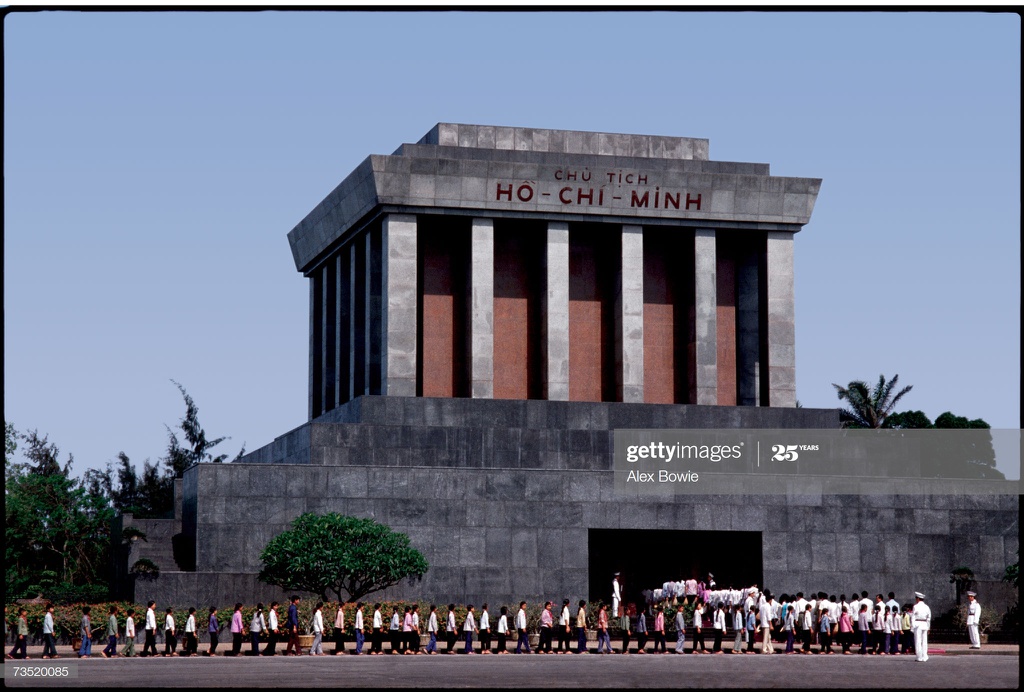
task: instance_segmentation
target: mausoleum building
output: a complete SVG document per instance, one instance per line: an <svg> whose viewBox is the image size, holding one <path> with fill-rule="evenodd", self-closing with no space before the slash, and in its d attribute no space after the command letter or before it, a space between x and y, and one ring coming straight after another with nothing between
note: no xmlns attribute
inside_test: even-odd
<svg viewBox="0 0 1024 692"><path fill-rule="evenodd" d="M302 512L336 512L375 519L406 533L432 566L421 582L396 586L385 596L514 604L521 600L606 599L612 571L622 571L632 589L714 571L721 584L765 583L776 591L919 590L945 594L954 564L970 564L980 579L997 580L1017 549L1017 497L992 495L965 500L949 494L863 497L808 493L756 497L684 494L654 498L615 492L611 443L616 429L839 428L838 410L795 407L794 238L810 220L821 180L770 175L769 164L713 161L705 139L440 123L415 143L364 160L288 234L296 267L309 281L309 421L235 463L193 466L184 475L173 564L163 565L159 580L137 583L135 598L184 605L279 599L283 592L256 581L262 547Z"/></svg>

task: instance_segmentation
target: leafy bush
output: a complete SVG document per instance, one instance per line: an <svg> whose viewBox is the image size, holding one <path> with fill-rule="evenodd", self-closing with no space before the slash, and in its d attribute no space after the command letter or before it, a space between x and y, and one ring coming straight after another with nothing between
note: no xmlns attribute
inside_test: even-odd
<svg viewBox="0 0 1024 692"><path fill-rule="evenodd" d="M359 599L393 585L404 579L421 577L430 566L421 553L410 546L408 537L370 519L360 519L333 513L322 515L304 513L292 521L292 528L274 537L259 556L264 565L259 574L260 581L285 588L316 593L326 600L329 592L340 598L344 593L351 599Z"/></svg>

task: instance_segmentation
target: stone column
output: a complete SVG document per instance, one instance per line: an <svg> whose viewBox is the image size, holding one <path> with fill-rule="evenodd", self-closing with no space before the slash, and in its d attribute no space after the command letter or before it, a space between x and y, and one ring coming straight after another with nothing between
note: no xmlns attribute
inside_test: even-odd
<svg viewBox="0 0 1024 692"><path fill-rule="evenodd" d="M320 385L316 380L316 361L320 346L317 340L317 309L316 274L311 274L309 278L309 365L308 369L309 375L308 398L308 419L312 420L320 411L314 411L314 393Z"/></svg>
<svg viewBox="0 0 1024 692"><path fill-rule="evenodd" d="M322 280L321 303L321 360L322 366L321 385L321 414L333 409L335 396L334 381L335 374L334 367L335 332L333 319L335 307L333 297L335 278L331 260L327 260L321 270Z"/></svg>
<svg viewBox="0 0 1024 692"><path fill-rule="evenodd" d="M795 331L793 234L786 232L768 232L766 244L767 300L767 323L769 395L768 405L775 407L796 407L795 372Z"/></svg>
<svg viewBox="0 0 1024 692"><path fill-rule="evenodd" d="M492 219L474 218L472 222L471 237L471 258L470 262L471 302L469 357L471 366L471 398L494 398L494 223Z"/></svg>
<svg viewBox="0 0 1024 692"><path fill-rule="evenodd" d="M335 384L335 408L347 401L349 396L349 382L348 378L349 362L349 325L348 320L350 299L348 291L349 287L347 270L349 258L347 253L339 252L335 258L335 313L333 317L335 323L336 345L334 356Z"/></svg>
<svg viewBox="0 0 1024 692"><path fill-rule="evenodd" d="M696 350L695 356L696 404L717 405L717 279L716 238L714 229L696 229L694 233L695 285L695 322Z"/></svg>
<svg viewBox="0 0 1024 692"><path fill-rule="evenodd" d="M417 223L415 215L389 214L383 219L382 234L382 304L381 308L382 330L381 356L382 360L381 394L391 396L416 396L417 334Z"/></svg>
<svg viewBox="0 0 1024 692"><path fill-rule="evenodd" d="M546 399L567 401L569 397L569 231L567 222L548 222L546 245L546 272L544 333L546 348L544 364L544 387Z"/></svg>
<svg viewBox="0 0 1024 692"><path fill-rule="evenodd" d="M349 284L350 307L349 312L349 400L365 394L365 344L364 339L366 314L365 273L365 257L364 246L365 234L354 239L350 245L349 258L350 263Z"/></svg>
<svg viewBox="0 0 1024 692"><path fill-rule="evenodd" d="M365 236L365 327L363 331L365 360L363 377L366 395L376 393L375 376L379 370L382 388L383 380L384 345L382 313L383 309L383 297L387 292L382 281L384 260L384 256L380 248L374 246L373 229L367 229ZM413 286L415 291L416 284L414 272ZM415 338L415 322L413 322L413 333ZM412 305L415 313L415 297ZM415 240L413 258L415 263Z"/></svg>
<svg viewBox="0 0 1024 692"><path fill-rule="evenodd" d="M754 247L745 248L739 259L737 270L737 361L739 406L760 406L760 339L759 322L760 318L759 273L760 250Z"/></svg>
<svg viewBox="0 0 1024 692"><path fill-rule="evenodd" d="M643 250L643 230L641 226L623 225L621 236L621 268L618 285L616 327L617 344L616 353L617 357L616 370L618 400L623 402L644 403L644 358L643 303L644 299L643 276L644 267Z"/></svg>

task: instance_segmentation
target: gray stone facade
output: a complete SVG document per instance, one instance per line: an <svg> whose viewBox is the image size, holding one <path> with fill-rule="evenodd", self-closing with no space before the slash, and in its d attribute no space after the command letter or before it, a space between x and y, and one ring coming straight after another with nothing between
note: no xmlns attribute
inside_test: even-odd
<svg viewBox="0 0 1024 692"><path fill-rule="evenodd" d="M278 598L283 592L256 582L261 548L300 513L334 511L378 520L406 534L432 565L421 582L396 586L383 596L512 604L522 598L601 597L590 592L588 538L590 529L669 529L716 532L725 551L734 532L760 532L763 583L775 591L922 590L935 596L933 606L947 607L954 594L947 575L954 566L970 564L980 579L997 579L1019 546L1017 497L963 495L959 484L938 484L934 494L859 496L813 495L626 497L615 494L611 468L611 435L615 428L773 428L834 428L838 422L836 410L790 409L387 397L362 397L248 455L241 463L196 466L186 471L184 526L195 530L196 572L165 573L155 582L138 582L135 598L182 604Z"/></svg>

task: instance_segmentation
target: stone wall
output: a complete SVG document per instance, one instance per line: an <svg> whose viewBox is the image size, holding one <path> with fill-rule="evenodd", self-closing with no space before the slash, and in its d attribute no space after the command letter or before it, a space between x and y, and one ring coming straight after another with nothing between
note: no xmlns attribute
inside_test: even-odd
<svg viewBox="0 0 1024 692"><path fill-rule="evenodd" d="M632 405L364 397L332 413L351 422L313 422L288 434L239 463L195 466L185 473L186 505L195 516L184 523L196 526L196 578L183 573L149 585L154 596L138 591L138 598L225 597L246 601L273 597L253 580L264 545L302 512L334 512L375 519L405 533L430 562L430 572L417 584L400 584L381 596L430 598L468 602L589 596L589 529L668 529L721 531L722 549L729 550L728 531L761 531L764 584L775 591L896 592L903 597L917 589L934 596L933 607L949 608L955 595L947 576L955 565L971 565L980 581L998 579L1005 565L1017 558L1019 510L1016 496L963 494L965 484L936 481L931 494L858 496L793 493L786 495L686 495L664 498L623 497L614 491L610 438L613 427L703 427L771 427L783 411L767 408ZM834 427L836 411L788 409L789 427Z"/></svg>

